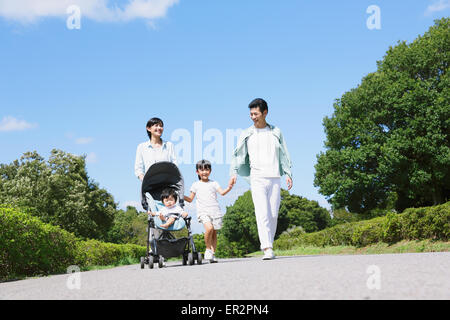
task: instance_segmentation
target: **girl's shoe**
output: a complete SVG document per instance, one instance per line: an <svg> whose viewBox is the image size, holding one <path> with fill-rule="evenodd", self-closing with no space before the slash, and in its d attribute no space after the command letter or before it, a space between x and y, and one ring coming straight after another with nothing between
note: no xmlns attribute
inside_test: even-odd
<svg viewBox="0 0 450 320"><path fill-rule="evenodd" d="M210 263L217 263L218 261L215 256L216 255L212 254L212 258L210 259Z"/></svg>
<svg viewBox="0 0 450 320"><path fill-rule="evenodd" d="M205 260L209 260L210 261L212 259L213 255L211 250L210 249L206 249L205 251L204 258Z"/></svg>

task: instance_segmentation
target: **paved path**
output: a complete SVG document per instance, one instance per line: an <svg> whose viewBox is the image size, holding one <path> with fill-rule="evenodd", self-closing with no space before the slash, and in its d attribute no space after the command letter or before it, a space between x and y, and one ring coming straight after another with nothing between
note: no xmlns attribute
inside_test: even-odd
<svg viewBox="0 0 450 320"><path fill-rule="evenodd" d="M222 259L219 263L188 266L182 266L180 262L170 262L164 269L147 269L141 270L139 264L111 269L92 271L69 275L68 274L3 283L0 283L0 299L130 299L150 299L154 297L161 299L210 300L247 300L324 299L450 299L450 253L420 253L416 254L353 255L339 255L280 257L271 261L263 261L259 258L233 259ZM78 283L80 288L76 289Z"/></svg>

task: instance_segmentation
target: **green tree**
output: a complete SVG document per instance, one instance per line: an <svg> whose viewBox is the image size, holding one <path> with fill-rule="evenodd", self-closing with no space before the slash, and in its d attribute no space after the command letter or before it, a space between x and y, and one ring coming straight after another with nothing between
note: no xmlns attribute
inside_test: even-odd
<svg viewBox="0 0 450 320"><path fill-rule="evenodd" d="M108 232L107 242L110 242L120 244L126 244L128 243L146 246L147 242L147 236L148 232L147 228L148 224L148 218L147 213L143 212L140 213L134 206L129 206L124 210L118 210L114 216L114 220L112 226Z"/></svg>
<svg viewBox="0 0 450 320"><path fill-rule="evenodd" d="M220 233L226 241L228 247L232 246L240 249L238 250L244 249L243 254L254 252L259 249L259 241L253 202L252 199L251 192L247 191L237 199L232 206L227 207L226 213L223 219L223 226ZM220 244L219 238L218 243Z"/></svg>
<svg viewBox="0 0 450 320"><path fill-rule="evenodd" d="M105 239L107 232L111 226L116 210L116 205L112 195L88 177L85 166L85 157L80 157L54 149L47 162L36 152L27 152L18 160L13 161L10 165L0 164L0 203L27 208L32 214L37 216L44 222L53 224L84 238L90 238Z"/></svg>
<svg viewBox="0 0 450 320"><path fill-rule="evenodd" d="M333 117L325 117L323 122L326 134L325 151L318 154L314 184L319 188L319 192L327 197L334 209L345 208L354 213L365 213L377 208L388 210L390 206L401 212L408 207L426 206L446 202L450 197L450 76L448 71L450 64L450 18L443 18L435 23L428 31L410 44L401 41L394 47L390 48L382 61L378 61L378 70L366 76L358 87L346 93L335 102Z"/></svg>
<svg viewBox="0 0 450 320"><path fill-rule="evenodd" d="M276 236L279 236L283 231L297 226L301 226L305 232L315 232L327 228L331 222L331 217L329 212L324 208L320 207L317 201L312 201L297 195L290 195L288 191L282 189L281 196L281 202L279 214L278 226Z"/></svg>

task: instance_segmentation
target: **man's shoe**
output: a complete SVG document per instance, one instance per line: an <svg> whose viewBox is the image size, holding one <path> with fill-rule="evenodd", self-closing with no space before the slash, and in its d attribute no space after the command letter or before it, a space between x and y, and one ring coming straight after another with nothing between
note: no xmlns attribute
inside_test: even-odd
<svg viewBox="0 0 450 320"><path fill-rule="evenodd" d="M272 249L270 248L265 250L264 249L264 253L263 260L270 260L275 259L275 256Z"/></svg>

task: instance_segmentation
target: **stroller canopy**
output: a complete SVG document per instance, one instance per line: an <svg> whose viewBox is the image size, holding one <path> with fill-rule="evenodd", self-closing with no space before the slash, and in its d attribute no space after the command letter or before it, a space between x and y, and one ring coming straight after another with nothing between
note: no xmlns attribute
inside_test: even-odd
<svg viewBox="0 0 450 320"><path fill-rule="evenodd" d="M173 188L177 193L180 206L184 207L184 180L177 166L173 163L164 161L165 162L158 162L152 165L147 171L143 179L141 193L142 205L145 210L148 210L148 206L147 199L145 195L148 192L155 201L161 201L161 193L164 188Z"/></svg>

